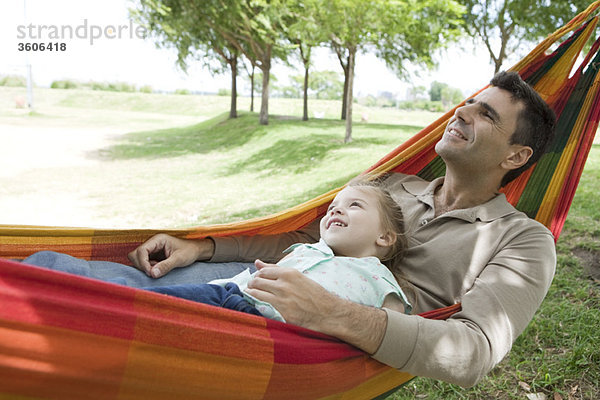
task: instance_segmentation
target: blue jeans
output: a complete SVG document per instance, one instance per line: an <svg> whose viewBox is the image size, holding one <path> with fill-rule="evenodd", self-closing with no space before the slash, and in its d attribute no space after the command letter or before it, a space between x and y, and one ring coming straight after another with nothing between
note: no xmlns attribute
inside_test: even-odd
<svg viewBox="0 0 600 400"><path fill-rule="evenodd" d="M242 312L261 316L261 313L244 298L238 286L233 283L228 283L223 287L212 284L191 284L150 287L143 289L156 292L202 303L230 309Z"/></svg>
<svg viewBox="0 0 600 400"><path fill-rule="evenodd" d="M187 267L174 269L166 275L157 279L149 277L144 273L130 266L112 262L102 261L88 261L60 253L49 251L40 251L22 260L25 263L96 279L122 284L130 287L143 288L174 285L204 283L217 279L229 278L249 268L251 272L257 271L254 264L234 262L226 263L213 263L197 262Z"/></svg>

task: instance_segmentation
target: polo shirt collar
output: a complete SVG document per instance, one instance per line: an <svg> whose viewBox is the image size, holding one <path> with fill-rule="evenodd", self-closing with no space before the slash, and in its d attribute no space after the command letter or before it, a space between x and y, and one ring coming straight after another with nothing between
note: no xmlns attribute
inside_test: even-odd
<svg viewBox="0 0 600 400"><path fill-rule="evenodd" d="M506 199L505 194L501 193L485 203L474 207L464 209L454 210L442 215L441 217L452 217L462 219L471 223L477 220L489 222L503 217L518 212ZM402 183L402 185L407 192L415 196L417 200L427 205L433 210L434 204L433 196L437 188L442 185L444 181L444 177L439 177L430 182L423 180L415 180Z"/></svg>

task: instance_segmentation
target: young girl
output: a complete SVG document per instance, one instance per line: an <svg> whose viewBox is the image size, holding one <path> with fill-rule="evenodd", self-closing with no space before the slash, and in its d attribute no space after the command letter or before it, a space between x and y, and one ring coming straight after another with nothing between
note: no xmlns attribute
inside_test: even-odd
<svg viewBox="0 0 600 400"><path fill-rule="evenodd" d="M369 181L363 178L356 178L337 194L320 223L320 242L313 244L295 244L285 251L290 253L277 263L278 266L295 268L330 291L341 297L358 303L375 307L385 307L410 314L411 306L398 282L402 280L398 264L406 246L402 214L398 205L377 181ZM145 288L149 290L284 321L280 313L269 304L254 298L245 292L248 282L254 277L246 270L230 279L203 284L176 285ZM257 259L256 265L259 271L264 264Z"/></svg>

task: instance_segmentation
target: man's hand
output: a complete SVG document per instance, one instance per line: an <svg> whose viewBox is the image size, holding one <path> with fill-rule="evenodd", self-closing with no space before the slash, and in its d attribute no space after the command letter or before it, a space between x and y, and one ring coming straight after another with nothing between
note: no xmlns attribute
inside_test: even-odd
<svg viewBox="0 0 600 400"><path fill-rule="evenodd" d="M383 310L371 307L363 306L343 299L327 291L323 287L295 269L282 267L257 260L255 264L258 270L253 280L248 283L247 293L260 300L270 303L279 311L287 322L330 335L347 342L371 354L376 352L383 338L387 324L387 314Z"/></svg>
<svg viewBox="0 0 600 400"><path fill-rule="evenodd" d="M144 272L149 276L155 278L162 277L174 268L183 267L187 266L198 260L206 260L211 258L214 252L214 243L211 239L191 240L180 239L164 234L159 234L154 236L134 250L128 254L128 258L136 268Z"/></svg>

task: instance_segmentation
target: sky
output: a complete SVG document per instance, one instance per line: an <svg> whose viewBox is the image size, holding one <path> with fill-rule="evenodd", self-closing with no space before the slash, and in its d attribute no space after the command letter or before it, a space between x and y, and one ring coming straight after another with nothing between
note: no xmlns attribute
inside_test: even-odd
<svg viewBox="0 0 600 400"><path fill-rule="evenodd" d="M47 88L53 80L70 79L85 82L91 81L126 82L140 86L150 85L154 90L169 91L180 89L204 92L213 92L230 87L230 78L227 74L213 76L197 62L191 62L186 74L175 65L176 55L175 49L158 49L151 40L138 37L139 27L129 17L128 10L137 3L131 0L2 0L0 19L0 75L16 74L25 76L25 65L30 64L35 85ZM409 87L422 85L428 88L433 80L461 89L466 97L485 85L493 74L493 68L485 51L477 49L465 38L465 51L454 48L447 50L444 55L438 56L439 67L434 71L411 75L410 82L402 81L378 59L370 54L361 54L357 57L354 87L357 95L378 94L384 91L391 92L403 99ZM314 70L332 70L341 74L342 70L336 57L328 49L320 49L314 58ZM65 43L65 51L19 51L19 46L34 43ZM281 83L285 83L287 76L301 74L301 68L293 69L278 63L271 69ZM245 81L241 81L242 95L248 86Z"/></svg>

